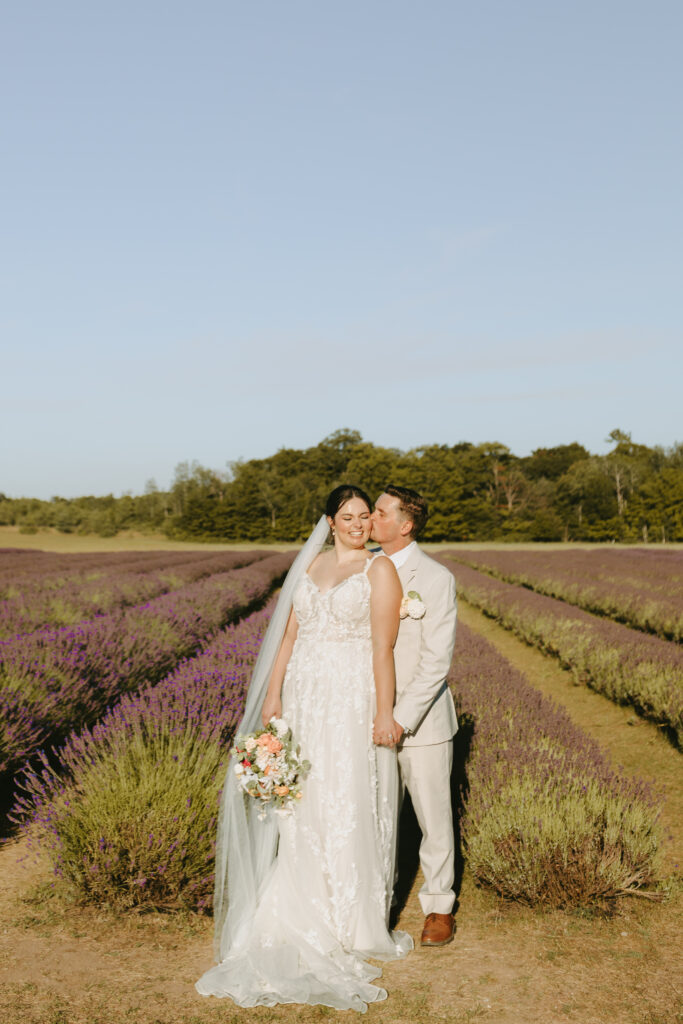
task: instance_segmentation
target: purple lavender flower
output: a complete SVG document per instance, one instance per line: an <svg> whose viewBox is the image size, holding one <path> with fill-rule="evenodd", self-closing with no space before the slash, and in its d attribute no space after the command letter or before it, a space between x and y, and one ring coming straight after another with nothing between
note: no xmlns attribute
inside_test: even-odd
<svg viewBox="0 0 683 1024"><path fill-rule="evenodd" d="M642 714L663 726L676 744L683 749L683 650L679 645L591 614L577 607L487 575L463 564L455 565L449 552L437 557L455 572L459 594L528 642L557 657L564 666L570 668L578 682L585 683L619 703L630 704Z"/></svg>
<svg viewBox="0 0 683 1024"><path fill-rule="evenodd" d="M14 770L48 740L59 743L73 727L93 723L119 695L161 679L179 662L197 652L217 631L264 599L290 566L293 556L290 552L271 555L245 567L216 574L139 605L60 629L44 629L0 644L0 775Z"/></svg>

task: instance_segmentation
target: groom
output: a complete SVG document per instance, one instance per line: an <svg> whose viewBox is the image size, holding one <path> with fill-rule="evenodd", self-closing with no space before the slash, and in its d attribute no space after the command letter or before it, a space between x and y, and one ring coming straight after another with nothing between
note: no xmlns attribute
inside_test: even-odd
<svg viewBox="0 0 683 1024"><path fill-rule="evenodd" d="M396 671L396 697L393 734L398 742L398 758L402 791L408 789L422 834L419 860L425 880L418 897L426 917L421 939L422 946L440 946L449 943L454 937L454 840L450 780L453 757L453 737L458 727L453 700L446 681L455 642L456 608L454 575L421 550L415 541L428 519L427 500L409 488L388 486L374 504L372 538L394 562L402 585L407 614L402 618L394 651Z"/></svg>

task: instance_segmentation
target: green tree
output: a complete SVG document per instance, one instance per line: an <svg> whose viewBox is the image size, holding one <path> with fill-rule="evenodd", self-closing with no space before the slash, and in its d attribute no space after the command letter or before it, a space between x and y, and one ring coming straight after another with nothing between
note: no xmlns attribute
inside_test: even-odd
<svg viewBox="0 0 683 1024"><path fill-rule="evenodd" d="M51 527L61 530L110 535L121 529L163 529L169 536L205 539L298 541L306 536L320 515L330 489L341 482L358 483L374 498L390 483L413 487L427 496L431 512L425 535L426 540L480 541L499 539L557 540L683 540L681 525L682 505L683 445L649 448L633 441L622 429L610 432L611 449L606 456L591 456L579 443L539 449L521 460L499 441L482 444L428 445L405 452L365 442L359 432L346 428L335 431L310 449L281 449L267 458L229 463L226 472L203 467L196 461L178 463L170 490L162 491L149 480L142 495L86 495L70 500L55 495L48 501L29 498L12 499L0 493L0 524L19 526L23 531Z"/></svg>
<svg viewBox="0 0 683 1024"><path fill-rule="evenodd" d="M619 539L629 539L625 513L631 496L638 486L653 473L652 462L653 453L649 448L634 443L628 433L616 429L611 431L607 440L613 442L615 447L602 461L603 470L613 486L617 509L619 521Z"/></svg>
<svg viewBox="0 0 683 1024"><path fill-rule="evenodd" d="M633 496L626 513L626 518L634 536L644 541L677 542L683 541L683 467L673 466L665 466L660 473L651 475Z"/></svg>
<svg viewBox="0 0 683 1024"><path fill-rule="evenodd" d="M410 474L410 459L397 449L386 448L363 442L353 448L340 482L357 484L365 490L373 502L381 494L385 487L391 484L406 486L405 480Z"/></svg>
<svg viewBox="0 0 683 1024"><path fill-rule="evenodd" d="M614 490L604 468L602 458L594 456L574 463L557 483L557 507L566 529L567 540L609 540L618 539L620 527Z"/></svg>
<svg viewBox="0 0 683 1024"><path fill-rule="evenodd" d="M574 463L589 458L590 453L577 441L567 445L562 445L549 448L539 448L534 450L531 455L521 460L523 471L530 480L537 480L543 478L555 481L565 474Z"/></svg>

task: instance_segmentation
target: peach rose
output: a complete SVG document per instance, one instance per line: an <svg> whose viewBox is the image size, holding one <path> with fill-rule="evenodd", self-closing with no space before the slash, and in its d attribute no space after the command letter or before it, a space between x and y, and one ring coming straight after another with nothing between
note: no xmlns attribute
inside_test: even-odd
<svg viewBox="0 0 683 1024"><path fill-rule="evenodd" d="M279 796L286 796L289 792L289 786L284 785L274 787L274 792Z"/></svg>

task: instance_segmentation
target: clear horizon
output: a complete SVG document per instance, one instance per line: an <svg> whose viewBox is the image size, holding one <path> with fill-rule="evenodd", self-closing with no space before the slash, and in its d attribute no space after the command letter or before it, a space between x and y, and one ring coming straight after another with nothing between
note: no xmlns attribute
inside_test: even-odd
<svg viewBox="0 0 683 1024"><path fill-rule="evenodd" d="M681 133L676 130L683 75L679 54L683 7L669 0L646 4L580 0L571 6L486 0L475 7L439 0L417 8L403 1L333 8L296 0L284 7L271 0L252 7L209 0L193 4L125 1L106 10L78 0L56 6L41 1L4 12L3 123L2 379L0 491L14 498L142 493L149 478L166 490L178 462L194 460L221 471L230 460L268 457L281 447L307 448L346 425L377 445L407 449L426 444L501 441L516 454L576 441L600 455L612 428L628 431L638 443L668 447L683 440L680 387L683 377Z"/></svg>

